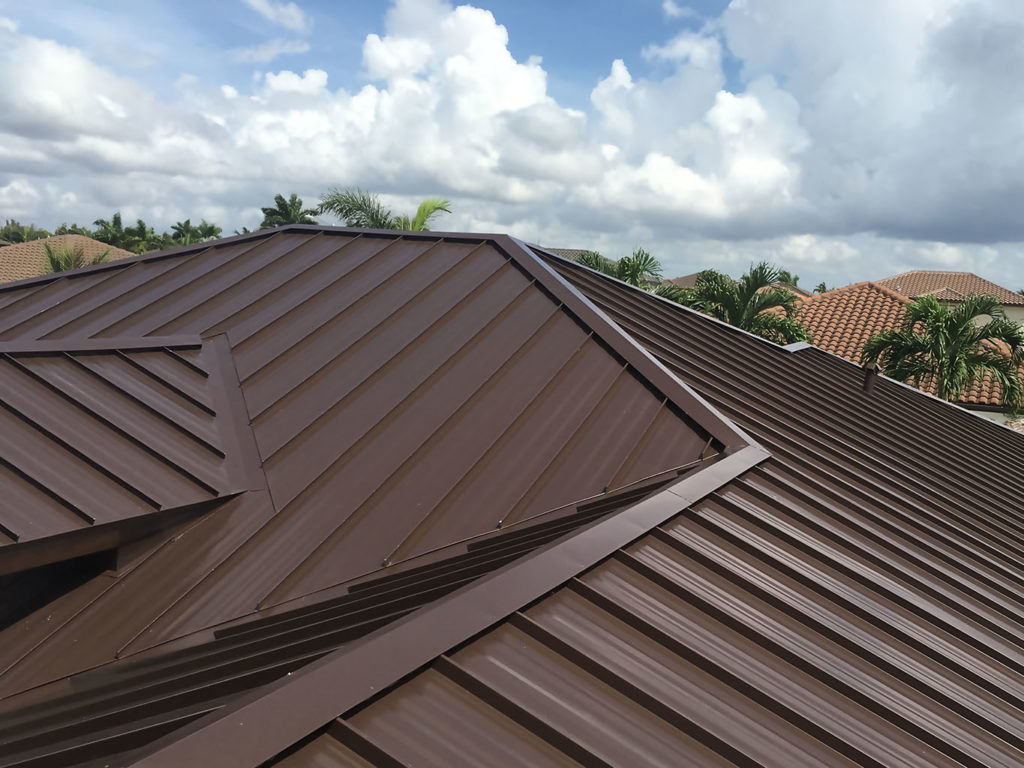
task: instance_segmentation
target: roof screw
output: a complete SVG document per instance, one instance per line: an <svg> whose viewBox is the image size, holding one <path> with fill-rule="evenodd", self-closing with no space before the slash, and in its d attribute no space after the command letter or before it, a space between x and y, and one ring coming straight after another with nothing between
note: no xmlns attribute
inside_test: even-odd
<svg viewBox="0 0 1024 768"><path fill-rule="evenodd" d="M864 372L863 387L863 391L867 393L873 392L878 375L880 371L880 366L876 363L863 365Z"/></svg>

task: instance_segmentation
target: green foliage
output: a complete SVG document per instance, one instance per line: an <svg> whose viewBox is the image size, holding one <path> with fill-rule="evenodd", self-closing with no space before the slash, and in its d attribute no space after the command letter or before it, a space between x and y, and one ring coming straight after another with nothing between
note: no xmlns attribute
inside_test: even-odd
<svg viewBox="0 0 1024 768"><path fill-rule="evenodd" d="M92 238L94 237L94 233L90 230L75 223L68 225L66 222L61 224L54 230L53 235L59 235L76 234Z"/></svg>
<svg viewBox="0 0 1024 768"><path fill-rule="evenodd" d="M442 198L430 198L423 200L412 218L405 215L397 216L383 205L378 195L358 189L335 189L322 196L316 212L320 214L331 214L345 222L346 226L380 229L393 229L411 231L427 231L431 222L442 213L451 213L450 201Z"/></svg>
<svg viewBox="0 0 1024 768"><path fill-rule="evenodd" d="M90 259L86 256L83 246L53 245L49 243L43 243L46 258L45 273L61 272L101 263L109 258L110 248Z"/></svg>
<svg viewBox="0 0 1024 768"><path fill-rule="evenodd" d="M955 307L944 306L932 295L921 297L908 306L901 328L877 334L866 342L862 356L864 363L878 363L889 377L919 385L934 383L938 397L954 402L978 380L988 374L1002 385L1006 409L1012 414L1019 410L1024 394L1019 369L1024 359L1024 329L1006 317L1005 311L994 297L973 294Z"/></svg>
<svg viewBox="0 0 1024 768"><path fill-rule="evenodd" d="M93 222L96 229L93 235L95 239L120 249L134 251L139 247L141 242L136 233L136 229L132 227L126 229L123 225L120 212L116 212L110 220L98 219ZM139 223L145 235L145 228L140 219Z"/></svg>
<svg viewBox="0 0 1024 768"><path fill-rule="evenodd" d="M654 294L678 303L684 303L688 294L687 290L671 283L665 282L658 286L652 291Z"/></svg>
<svg viewBox="0 0 1024 768"><path fill-rule="evenodd" d="M626 283L646 289L652 289L658 286L662 281L662 266L657 259L641 247L637 247L630 256L622 258L616 265L616 277Z"/></svg>
<svg viewBox="0 0 1024 768"><path fill-rule="evenodd" d="M48 231L38 228L33 225L23 225L18 221L8 218L0 229L0 240L10 244L26 242L33 240L45 238L51 236Z"/></svg>
<svg viewBox="0 0 1024 768"><path fill-rule="evenodd" d="M287 200L280 194L274 195L274 207L265 207L261 208L264 218L260 226L261 229L272 228L290 224L314 224L318 223L310 216L317 214L317 209L303 209L303 200L293 193Z"/></svg>
<svg viewBox="0 0 1024 768"><path fill-rule="evenodd" d="M643 248L637 247L630 256L625 257L616 262L609 260L596 251L586 251L576 258L577 263L599 272L616 278L631 285L649 290L655 289L662 281L662 266L658 260Z"/></svg>
<svg viewBox="0 0 1024 768"><path fill-rule="evenodd" d="M823 281L816 286L813 290L813 294L822 294L827 292L832 289L827 287L825 282Z"/></svg>
<svg viewBox="0 0 1024 768"><path fill-rule="evenodd" d="M749 332L779 344L786 344L801 341L810 341L810 335L798 320L798 300L793 292L775 285L780 282L778 270L765 261L752 266L737 282L713 269L700 273L693 289L685 292L679 301L685 305Z"/></svg>
<svg viewBox="0 0 1024 768"><path fill-rule="evenodd" d="M777 282L787 285L797 287L800 277L786 270L779 269L778 272L778 278Z"/></svg>
<svg viewBox="0 0 1024 768"><path fill-rule="evenodd" d="M188 245L216 239L221 236L222 228L203 219L199 225L192 225L190 218L172 225L170 236L173 245Z"/></svg>
<svg viewBox="0 0 1024 768"><path fill-rule="evenodd" d="M577 263L596 271L611 276L615 276L616 272L616 264L595 251L585 251L576 259Z"/></svg>

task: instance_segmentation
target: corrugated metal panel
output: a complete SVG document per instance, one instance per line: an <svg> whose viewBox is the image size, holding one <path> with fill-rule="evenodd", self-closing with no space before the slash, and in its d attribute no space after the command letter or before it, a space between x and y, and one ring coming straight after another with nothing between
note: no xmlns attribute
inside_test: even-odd
<svg viewBox="0 0 1024 768"><path fill-rule="evenodd" d="M226 386L203 360L182 348L34 351L28 345L0 345L0 470L4 491L0 504L0 541L9 545L0 551L0 574L116 545L118 533L131 520L134 536L168 525L164 517L142 520L157 513L209 501L244 488L225 457L223 432L234 428L215 411L216 389Z"/></svg>
<svg viewBox="0 0 1024 768"><path fill-rule="evenodd" d="M545 286L554 279L531 256L480 238L297 229L250 236L0 289L0 338L11 344L74 348L190 335L204 340L203 355L176 349L61 355L39 371L118 391L141 416L122 428L134 438L160 413L175 429L144 448L160 450L201 480L216 471L201 451L220 448L247 490L156 546L125 572L105 576L62 598L68 612L55 624L41 611L0 633L0 696L139 654L146 659L209 642L213 627L335 598L344 584L371 578L382 569L438 560L453 544L517 523L563 518L577 502L674 473L723 448L639 369L650 362L595 335L593 327ZM201 375L215 363L227 387L217 408L231 406L234 434L228 445L210 418ZM82 401L110 419L130 412L99 404L98 391L89 390ZM101 445L111 462L143 461L113 445ZM151 495L169 481L149 474L139 481ZM211 363L204 351L216 338L219 351Z"/></svg>
<svg viewBox="0 0 1024 768"><path fill-rule="evenodd" d="M465 731L453 721L433 720L431 743L445 744L451 753L513 749L523 736L508 734L512 723L583 764L706 765L1018 766L1024 763L1024 571L1019 553L1024 514L1024 443L1020 436L889 381L879 381L871 394L863 391L860 369L812 349L790 352L554 259L551 263L655 355L772 452L773 458L703 499L532 607L525 607L493 630L436 660L429 669L342 717L366 742L346 741L357 754L384 754L404 763L431 762L431 751L410 746L395 727L410 709L425 712L457 693L465 710L502 714ZM344 738L347 731L334 727L318 738Z"/></svg>
<svg viewBox="0 0 1024 768"><path fill-rule="evenodd" d="M442 560L355 585L344 595L216 631L213 640L170 653L124 660L75 677L54 686L0 704L0 765L22 765L44 757L47 765L74 764L91 755L120 753L220 707L228 698L289 673L332 650L369 633L546 544L645 496L664 481L571 509L568 513L465 543ZM139 730L148 734L140 742Z"/></svg>

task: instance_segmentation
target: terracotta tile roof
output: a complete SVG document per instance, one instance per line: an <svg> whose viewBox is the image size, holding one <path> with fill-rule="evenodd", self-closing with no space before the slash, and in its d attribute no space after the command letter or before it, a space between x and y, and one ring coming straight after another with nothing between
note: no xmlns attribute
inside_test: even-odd
<svg viewBox="0 0 1024 768"><path fill-rule="evenodd" d="M800 320L811 333L815 346L855 363L861 363L861 352L867 340L881 332L898 328L902 323L905 310L911 299L879 283L864 281L808 298L800 306ZM977 407L1002 408L1002 387L987 374L983 379L975 383L959 400L960 404ZM923 383L921 389L932 394L936 392L934 384Z"/></svg>
<svg viewBox="0 0 1024 768"><path fill-rule="evenodd" d="M559 248L543 247L543 249L563 258L566 258L574 261L576 260L586 253L591 252L591 249L577 249Z"/></svg>
<svg viewBox="0 0 1024 768"><path fill-rule="evenodd" d="M1024 295L998 285L984 278L969 272L913 270L874 282L913 298L928 294L947 301L961 301L969 294L984 294L993 296L1004 304L1018 306L1024 305Z"/></svg>
<svg viewBox="0 0 1024 768"><path fill-rule="evenodd" d="M910 299L875 282L862 282L810 297L800 304L800 320L811 333L816 346L858 364L862 349L867 340L878 333L899 327Z"/></svg>
<svg viewBox="0 0 1024 768"><path fill-rule="evenodd" d="M687 275L670 279L666 281L664 281L680 288L687 289L693 288L696 283L697 279L701 273L698 272Z"/></svg>
<svg viewBox="0 0 1024 768"><path fill-rule="evenodd" d="M129 251L113 247L88 237L76 234L68 234L39 239L0 247L0 283L11 282L45 274L46 259L44 245L76 247L81 247L88 258L94 258L109 250L108 260L116 260L138 255Z"/></svg>

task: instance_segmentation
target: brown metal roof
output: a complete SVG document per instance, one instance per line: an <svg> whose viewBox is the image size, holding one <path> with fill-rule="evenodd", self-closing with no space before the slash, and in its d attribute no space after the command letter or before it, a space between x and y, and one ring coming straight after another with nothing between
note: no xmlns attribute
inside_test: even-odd
<svg viewBox="0 0 1024 768"><path fill-rule="evenodd" d="M713 413L530 253L508 238L359 232L302 227L231 239L0 288L0 340L13 358L56 359L61 370L88 356L89 376L60 379L62 403L86 421L66 424L77 440L103 441L105 465L91 466L104 482L148 457L159 444L166 473L185 465L198 478L235 466L233 497L165 535L143 539L129 566L95 576L0 633L0 688L8 713L47 701L60 710L68 687L124 679L126 662L199 653L232 623L321 607L375 574L446 561L461 544L494 531L533 527L562 519L580 504L670 479L697 462L746 445L744 435ZM210 442L213 426L180 422L156 397L177 398L232 427L213 444L219 451L208 458L200 439L190 453L179 445L182 430ZM158 412L171 437L135 435L145 424L103 400L91 375L99 372L102 387L130 395ZM134 708L124 706L121 720L107 713L111 744L140 722ZM167 481L141 472L139 481L152 497ZM60 718L41 724L43 742L59 738ZM36 480L43 494L63 480L55 474ZM212 406L202 398L211 381L222 400ZM270 678L245 674L236 681L241 688ZM93 425L100 415L111 422L112 438ZM246 665L228 651L225 663L235 673ZM20 397L41 383L13 381ZM184 723L185 713L160 710L160 716ZM144 715L155 717L158 707L143 696ZM212 699L196 697L200 711Z"/></svg>
<svg viewBox="0 0 1024 768"><path fill-rule="evenodd" d="M502 765L525 753L539 764L750 765L1019 765L1024 757L1024 727L1019 716L1024 679L1024 624L1021 620L1024 443L1018 435L887 379L865 393L863 370L811 347L789 351L573 266L551 262L612 318L772 452L769 460L694 502L680 499L671 515L607 558L580 568L547 598L541 583L506 618L481 635L432 657L424 671L375 696L389 676L354 679L355 666L384 651L411 671L423 665L424 628L470 612L458 595L374 636L304 676L305 687L282 685L261 700L268 708L318 695L323 713L332 701L342 715L281 756L288 767L362 760L374 765ZM162 766L240 736L233 717L243 713L248 727L263 721L256 701L184 734L139 765ZM526 577L509 570L493 579L512 592ZM335 671L359 690L331 688ZM256 765L248 754L232 764Z"/></svg>
<svg viewBox="0 0 1024 768"><path fill-rule="evenodd" d="M166 336L146 341L128 340L121 344L64 344L59 352L49 343L0 342L0 474L5 492L0 500L0 575L112 547L119 543L167 527L171 521L208 509L211 502L246 489L244 474L224 453L236 428L222 402L231 395L215 361L219 344Z"/></svg>
<svg viewBox="0 0 1024 768"><path fill-rule="evenodd" d="M174 766L214 761L222 766L257 766L273 759L290 768L317 765L861 765L1020 765L1024 757L1024 627L1020 589L1024 579L1024 438L896 382L881 378L866 392L864 370L807 345L784 349L551 256L543 266L511 240L486 240L532 278L606 349L679 409L689 430L713 436L713 459L688 465L679 480L662 471L650 490L641 482L596 522L572 523L577 512L557 511L546 525L563 526L559 540L530 549L528 531L511 540L514 560L481 559L457 543L424 558L424 572L400 565L395 577L366 576L370 616L386 614L388 593L421 606L324 655L246 694L203 698L210 713L162 709L147 722L145 708L176 663L225 650L223 661L198 670L197 681L216 690L230 669L253 675L239 648L260 648L287 658L320 629L344 632L359 590L312 592L247 624L194 636L12 698L7 711L35 739L54 727L60 755L0 754L0 765L68 764L95 756L112 765ZM266 492L249 492L201 518L189 531L218 520L225 537L244 526ZM76 706L107 702L82 724L61 696L68 688L87 692ZM633 439L610 419L603 446ZM48 608L58 620L79 608L63 597ZM129 684L148 665L161 672L141 686ZM128 754L133 733L156 741ZM458 590L420 601L433 585ZM158 599L166 587L149 586L150 598ZM121 614L97 612L116 626ZM73 635L97 639L99 627ZM637 353L638 342L659 361Z"/></svg>

